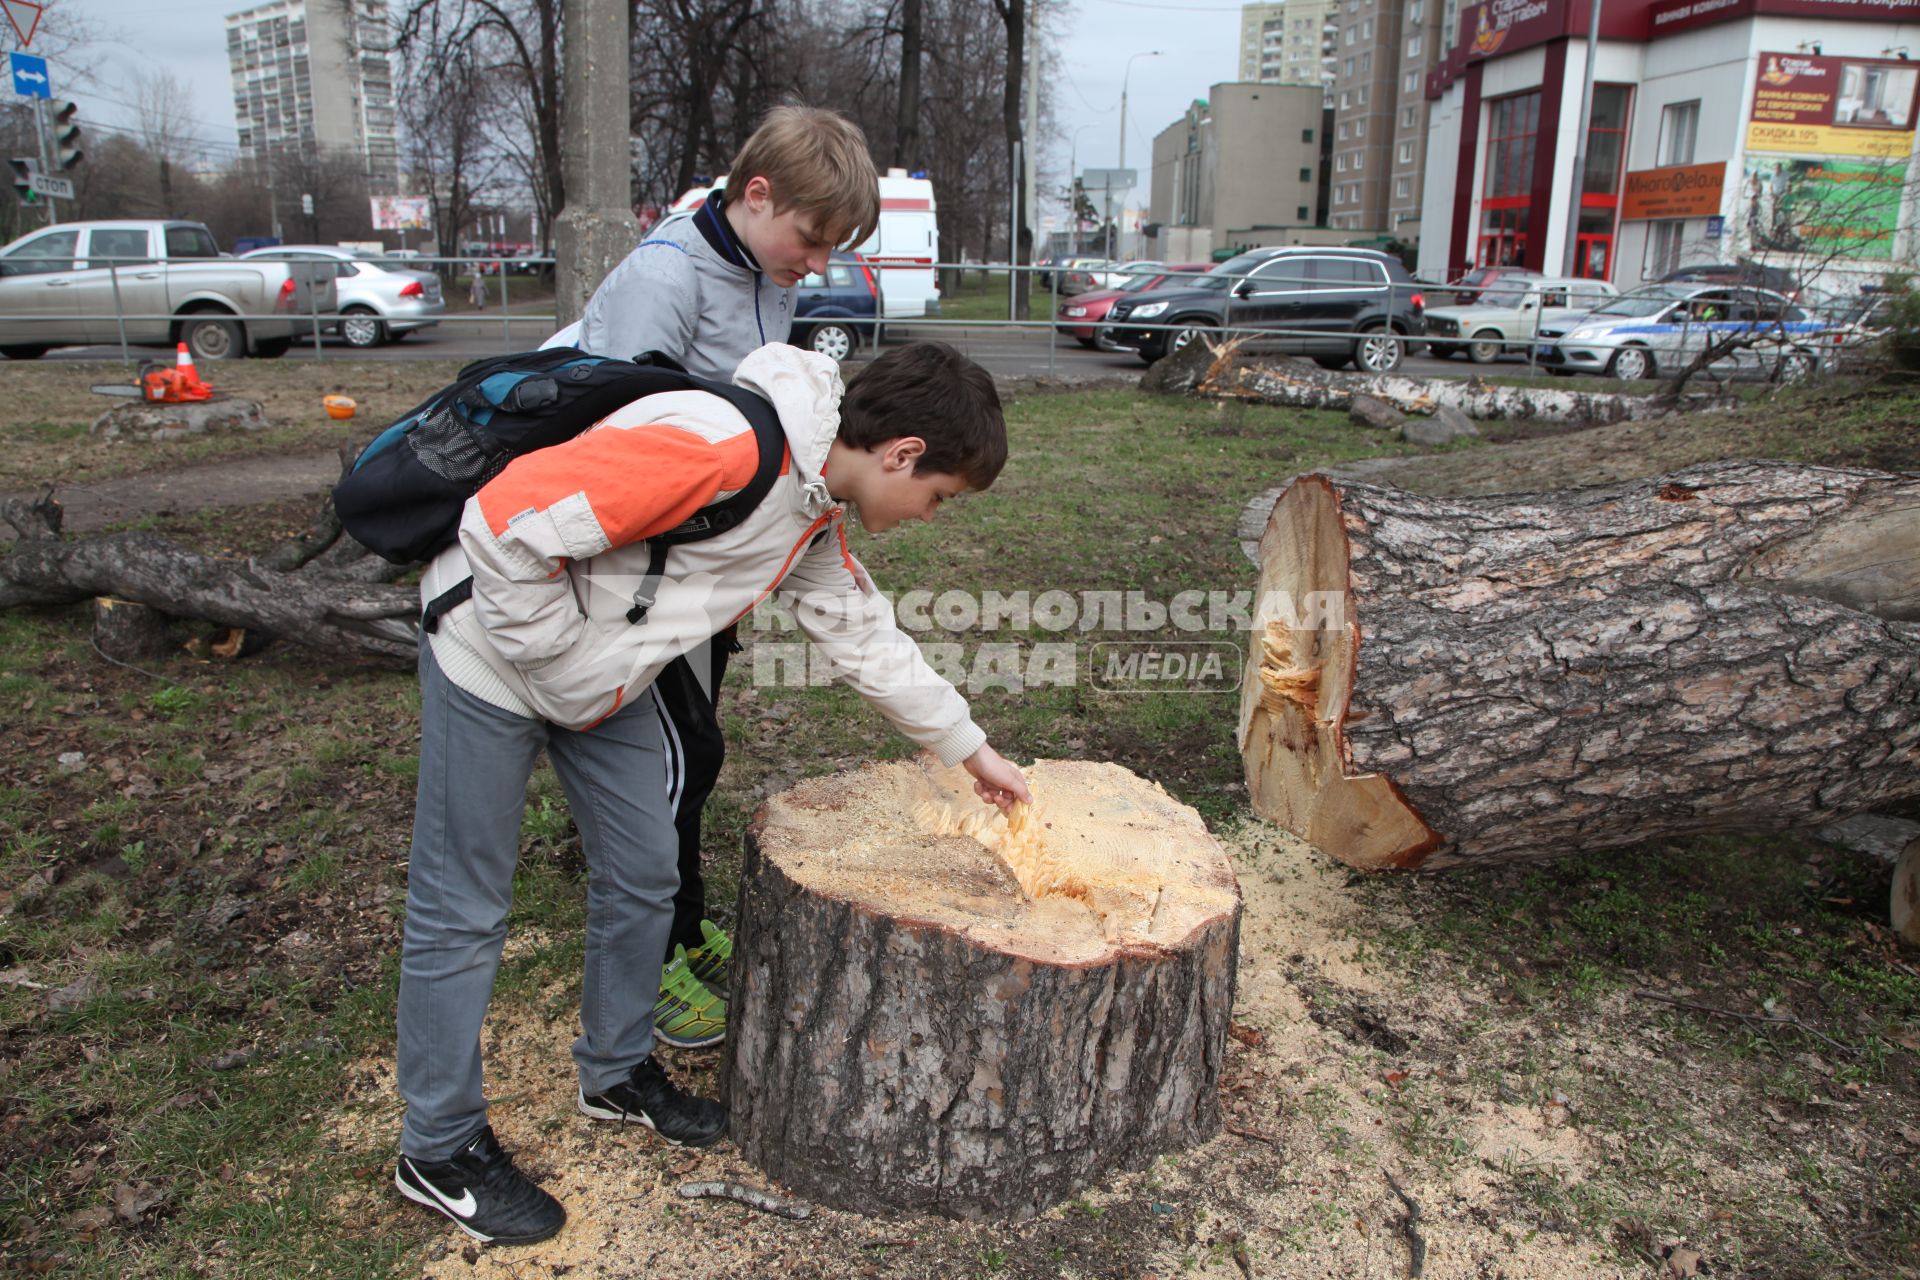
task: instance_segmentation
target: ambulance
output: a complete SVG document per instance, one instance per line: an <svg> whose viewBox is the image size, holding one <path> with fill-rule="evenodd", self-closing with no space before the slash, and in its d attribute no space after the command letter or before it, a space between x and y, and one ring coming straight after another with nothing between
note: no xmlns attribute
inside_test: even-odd
<svg viewBox="0 0 1920 1280"><path fill-rule="evenodd" d="M854 247L879 273L887 320L903 320L940 315L937 263L939 259L936 205L932 183L928 179L908 176L904 169L894 168L879 178L881 205L879 224L873 235ZM692 188L672 203L661 221L691 214L702 206L711 189L727 185L725 175L710 185Z"/></svg>

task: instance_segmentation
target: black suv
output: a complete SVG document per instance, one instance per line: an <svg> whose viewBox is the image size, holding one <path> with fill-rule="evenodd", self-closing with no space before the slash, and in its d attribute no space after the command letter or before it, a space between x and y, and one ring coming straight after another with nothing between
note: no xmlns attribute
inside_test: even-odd
<svg viewBox="0 0 1920 1280"><path fill-rule="evenodd" d="M1217 265L1203 276L1126 297L1115 304L1100 335L1115 345L1133 348L1149 364L1182 347L1206 329L1278 331L1259 340L1263 347L1310 355L1325 368L1338 369L1356 361L1364 372L1383 373L1395 370L1405 356L1406 339L1424 333L1424 298L1400 260L1373 250L1291 246L1253 250Z"/></svg>

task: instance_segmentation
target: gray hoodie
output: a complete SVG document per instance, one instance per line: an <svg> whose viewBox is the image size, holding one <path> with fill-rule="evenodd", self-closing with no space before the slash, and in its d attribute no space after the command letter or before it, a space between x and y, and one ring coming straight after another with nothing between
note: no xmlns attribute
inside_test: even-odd
<svg viewBox="0 0 1920 1280"><path fill-rule="evenodd" d="M724 190L715 190L692 216L675 218L657 228L605 278L588 301L574 344L592 354L628 360L645 351L661 351L697 376L726 383L747 354L769 343L786 342L791 331L794 291L776 286L735 236L723 213Z"/></svg>

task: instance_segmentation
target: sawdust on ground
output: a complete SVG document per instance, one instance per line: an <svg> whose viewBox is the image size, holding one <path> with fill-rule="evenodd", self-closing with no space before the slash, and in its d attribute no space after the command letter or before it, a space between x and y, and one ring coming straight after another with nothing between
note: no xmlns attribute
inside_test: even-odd
<svg viewBox="0 0 1920 1280"><path fill-rule="evenodd" d="M805 1222L769 1217L730 1201L680 1199L681 1184L723 1178L767 1186L727 1142L700 1153L669 1148L648 1131L589 1124L575 1115L571 1058L576 989L567 983L498 997L484 1036L493 1124L503 1143L569 1207L569 1225L555 1240L524 1248L477 1249L449 1226L419 1260L429 1277L653 1276L735 1274L836 1277L1050 1276L1397 1277L1408 1274L1407 1208L1388 1180L1391 1174L1419 1206L1426 1275L1434 1280L1568 1280L1626 1275L1597 1242L1554 1227L1510 1192L1515 1170L1547 1170L1576 1182L1607 1155L1554 1100L1506 1099L1475 1084L1464 1062L1420 1047L1450 1043L1473 995L1457 985L1437 993L1370 962L1363 940L1370 925L1344 870L1277 830L1252 826L1228 842L1246 899L1236 1023L1223 1085L1229 1130L1204 1146L1124 1176L1026 1224L964 1224L935 1219L877 1219L817 1208ZM420 1210L398 1199L388 1179L399 1114L390 1059L355 1062L343 1074L343 1100L332 1121L331 1141L382 1172L363 1179L341 1210L370 1228L417 1226ZM683 1080L710 1091L720 1058L715 1051L665 1055Z"/></svg>

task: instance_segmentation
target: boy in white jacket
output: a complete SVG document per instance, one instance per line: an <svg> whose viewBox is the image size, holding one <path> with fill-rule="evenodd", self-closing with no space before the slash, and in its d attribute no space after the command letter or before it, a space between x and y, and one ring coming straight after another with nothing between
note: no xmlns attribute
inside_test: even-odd
<svg viewBox="0 0 1920 1280"><path fill-rule="evenodd" d="M982 799L1005 807L1029 797L1020 772L988 746L961 696L926 664L883 602L863 593L843 537L847 504L873 532L934 515L944 500L989 486L1006 460L1005 426L989 375L945 344L914 343L875 359L846 396L831 360L781 344L764 347L743 361L735 381L774 403L787 439L787 458L774 488L739 524L711 539L674 547L643 622L628 621L654 537L747 484L759 455L751 427L731 403L700 391L663 394L636 401L569 442L519 457L468 502L457 543L433 561L421 583L424 602L472 573L472 599L448 611L421 645L422 747L399 1002L398 1084L407 1108L395 1185L484 1242L529 1243L552 1236L566 1221L560 1203L518 1172L487 1124L478 1037L504 940L526 780L545 747L567 794L590 867L582 1032L574 1045L581 1112L595 1119L644 1123L674 1144L707 1145L725 1134L726 1108L680 1091L653 1060L653 998L672 911L678 846L659 718L639 695L669 661L750 611L770 591L808 602L794 614L852 684L908 737L973 774Z"/></svg>

